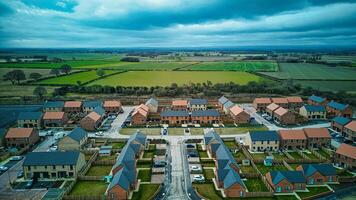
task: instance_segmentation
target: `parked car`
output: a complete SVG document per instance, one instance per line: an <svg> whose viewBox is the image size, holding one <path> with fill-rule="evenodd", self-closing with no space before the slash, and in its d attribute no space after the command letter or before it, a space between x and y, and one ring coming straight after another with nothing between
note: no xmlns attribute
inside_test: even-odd
<svg viewBox="0 0 356 200"><path fill-rule="evenodd" d="M18 171L17 178L22 178L24 176L24 172L23 171L20 171L19 173Z"/></svg>
<svg viewBox="0 0 356 200"><path fill-rule="evenodd" d="M49 151L57 151L58 150L58 146L54 146L50 147Z"/></svg>
<svg viewBox="0 0 356 200"><path fill-rule="evenodd" d="M198 166L195 165L191 166L191 171L199 171L202 169Z"/></svg>
<svg viewBox="0 0 356 200"><path fill-rule="evenodd" d="M192 144L187 144L186 147L189 148L194 148L196 147Z"/></svg>
<svg viewBox="0 0 356 200"><path fill-rule="evenodd" d="M196 182L205 182L205 178L201 175L194 175L193 177L193 181Z"/></svg>
<svg viewBox="0 0 356 200"><path fill-rule="evenodd" d="M193 157L198 157L197 153L193 152L189 152L188 155L188 159L190 157L195 158Z"/></svg>
<svg viewBox="0 0 356 200"><path fill-rule="evenodd" d="M9 160L12 161L18 161L23 159L23 156L14 156Z"/></svg>
<svg viewBox="0 0 356 200"><path fill-rule="evenodd" d="M29 180L26 184L25 188L29 189L33 186L34 182L34 180L32 179L30 180Z"/></svg>
<svg viewBox="0 0 356 200"><path fill-rule="evenodd" d="M8 169L8 167L1 165L0 166L0 171L3 172L7 171Z"/></svg>
<svg viewBox="0 0 356 200"><path fill-rule="evenodd" d="M190 129L188 128L187 127L184 131L186 132L184 133L190 133Z"/></svg>
<svg viewBox="0 0 356 200"><path fill-rule="evenodd" d="M95 136L104 136L104 133L101 131L97 132L96 131Z"/></svg>

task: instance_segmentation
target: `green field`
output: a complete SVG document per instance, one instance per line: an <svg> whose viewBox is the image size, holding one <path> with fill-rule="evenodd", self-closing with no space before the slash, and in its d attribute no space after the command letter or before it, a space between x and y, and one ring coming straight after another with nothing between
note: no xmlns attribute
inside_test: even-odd
<svg viewBox="0 0 356 200"><path fill-rule="evenodd" d="M51 59L54 58L58 58L66 60L114 60L118 60L119 61L123 56L123 54L119 53L108 53L88 52L81 52L67 51L69 52L61 51L54 51L38 50L28 51L24 50L26 51L6 52L1 52L0 55L4 57L9 56L18 56L22 57L39 56L44 56L44 55Z"/></svg>
<svg viewBox="0 0 356 200"><path fill-rule="evenodd" d="M304 87L311 87L318 90L323 91L350 91L355 92L356 90L356 86L355 88L356 82L356 81L315 81L310 80L306 81L296 81L295 83L301 84Z"/></svg>
<svg viewBox="0 0 356 200"><path fill-rule="evenodd" d="M62 65L67 64L71 66L73 68L97 68L110 67L110 68L122 65L128 65L131 63L112 60L77 60L73 61L67 61L55 63L49 62L45 62L17 63L0 63L0 68L41 68L45 69L60 68Z"/></svg>
<svg viewBox="0 0 356 200"><path fill-rule="evenodd" d="M24 85L0 85L0 97L5 97L3 96L12 97L33 96L33 91L36 87L37 86L29 85L30 86ZM45 96L51 96L50 92L51 93L54 91L55 87L51 86L45 86L45 87L47 91L47 95Z"/></svg>
<svg viewBox="0 0 356 200"><path fill-rule="evenodd" d="M195 72L159 71L130 71L125 73L114 75L91 83L90 85L98 85L121 86L144 86L148 87L153 86L169 86L173 83L180 85L192 83L203 83L209 81L213 83L227 83L232 82L237 83L242 85L246 84L251 81L259 82L265 79L255 75L244 72Z"/></svg>
<svg viewBox="0 0 356 200"><path fill-rule="evenodd" d="M330 63L347 62L351 62L353 67L355 67L356 65L356 56L352 55L348 56L350 55L322 55L321 60Z"/></svg>
<svg viewBox="0 0 356 200"><path fill-rule="evenodd" d="M57 77L43 80L38 82L40 84L49 84L54 85L58 84L59 85L63 84L70 85L77 85L77 81L79 81L82 83L84 83L90 81L99 77L96 73L95 69L90 71L83 72L71 74L70 75ZM111 74L119 71L107 70L105 70L105 75Z"/></svg>
<svg viewBox="0 0 356 200"><path fill-rule="evenodd" d="M196 63L194 62L157 62L151 61L153 62L135 62L122 65L118 67L117 68L117 69L130 70L142 70L144 71L149 70L147 71L154 70L171 70L175 69L180 68L194 64Z"/></svg>
<svg viewBox="0 0 356 200"><path fill-rule="evenodd" d="M204 62L184 68L184 70L196 70L217 71L272 71L270 72L278 71L278 67L277 63L273 62L265 62L245 61L242 61L238 62Z"/></svg>
<svg viewBox="0 0 356 200"><path fill-rule="evenodd" d="M282 79L288 79L309 80L356 80L356 71L355 69L339 67L331 67L324 65L317 64L299 63L280 63L280 72L261 72L261 74L267 75L275 78Z"/></svg>
<svg viewBox="0 0 356 200"><path fill-rule="evenodd" d="M30 74L33 73L38 73L42 75L42 77L50 76L50 69L31 69L13 68L0 68L0 82L1 84L6 83L12 83L9 81L5 81L3 80L3 76L7 73L14 70L23 70L24 74L25 73L27 80L32 80L29 77Z"/></svg>

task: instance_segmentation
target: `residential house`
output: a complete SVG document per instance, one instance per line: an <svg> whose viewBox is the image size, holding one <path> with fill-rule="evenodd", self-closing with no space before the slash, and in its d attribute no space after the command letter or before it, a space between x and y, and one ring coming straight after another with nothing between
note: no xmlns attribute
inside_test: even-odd
<svg viewBox="0 0 356 200"><path fill-rule="evenodd" d="M103 120L105 116L105 110L101 107L96 107L96 108L81 120L80 123L81 128L88 131L94 131L100 127Z"/></svg>
<svg viewBox="0 0 356 200"><path fill-rule="evenodd" d="M63 111L64 106L64 102L62 101L46 101L43 107L43 111L46 112L59 112Z"/></svg>
<svg viewBox="0 0 356 200"><path fill-rule="evenodd" d="M157 100L153 98L150 98L150 99L146 101L145 105L149 108L149 113L157 113L158 111L158 105L159 105Z"/></svg>
<svg viewBox="0 0 356 200"><path fill-rule="evenodd" d="M280 145L281 149L291 150L296 149L306 149L307 143L307 139L303 130L279 130L280 139Z"/></svg>
<svg viewBox="0 0 356 200"><path fill-rule="evenodd" d="M205 110L207 109L208 101L207 99L190 99L188 103L188 108L190 111Z"/></svg>
<svg viewBox="0 0 356 200"><path fill-rule="evenodd" d="M313 95L308 98L308 103L309 105L313 105L326 106L327 102L327 99L325 98Z"/></svg>
<svg viewBox="0 0 356 200"><path fill-rule="evenodd" d="M280 140L278 133L275 131L250 131L247 136L245 141L247 146L248 146L250 151L254 152L273 151L277 151L279 150Z"/></svg>
<svg viewBox="0 0 356 200"><path fill-rule="evenodd" d="M302 171L304 176L306 180L307 185L323 185L326 183L331 183L336 182L338 181L338 177L336 173L336 170L332 164L301 164L303 165L299 165L296 169L298 171Z"/></svg>
<svg viewBox="0 0 356 200"><path fill-rule="evenodd" d="M192 112L191 115L191 122L194 124L216 124L220 123L220 114L217 110L213 109L209 109L207 110L197 110Z"/></svg>
<svg viewBox="0 0 356 200"><path fill-rule="evenodd" d="M230 108L230 115L236 124L248 124L250 122L250 118L251 118L249 114L240 107L236 105Z"/></svg>
<svg viewBox="0 0 356 200"><path fill-rule="evenodd" d="M103 107L106 113L113 114L117 114L121 112L122 112L122 106L120 101L116 100L106 100L105 102L104 100Z"/></svg>
<svg viewBox="0 0 356 200"><path fill-rule="evenodd" d="M271 171L266 174L266 177L267 181L272 187L276 193L291 193L300 190L305 190L306 188L306 180L304 176L302 171Z"/></svg>
<svg viewBox="0 0 356 200"><path fill-rule="evenodd" d="M228 101L224 104L223 109L223 110L225 114L229 114L230 110L230 108L234 106L236 104L232 103L234 102Z"/></svg>
<svg viewBox="0 0 356 200"><path fill-rule="evenodd" d="M42 127L42 121L43 113L41 112L20 112L18 117L17 120L18 127L27 128L34 128L41 129Z"/></svg>
<svg viewBox="0 0 356 200"><path fill-rule="evenodd" d="M214 159L216 156L216 152L220 145L224 143L223 142L220 137L218 133L215 130L211 129L204 135L204 144L207 150Z"/></svg>
<svg viewBox="0 0 356 200"><path fill-rule="evenodd" d="M347 139L351 141L356 142L356 120L354 120L344 126L343 133L343 137L344 135L345 139Z"/></svg>
<svg viewBox="0 0 356 200"><path fill-rule="evenodd" d="M265 110L266 114L267 114L272 117L273 117L274 111L278 109L280 106L274 103L272 103L268 105Z"/></svg>
<svg viewBox="0 0 356 200"><path fill-rule="evenodd" d="M82 129L83 128L77 127L74 129L66 136L59 141L58 146L60 150L69 151L73 151L77 150L78 151L82 149L83 145L87 142L88 136L87 132Z"/></svg>
<svg viewBox="0 0 356 200"><path fill-rule="evenodd" d="M102 107L102 103L101 101L91 100L89 101L84 101L83 104L83 112L88 113L92 112L96 107Z"/></svg>
<svg viewBox="0 0 356 200"><path fill-rule="evenodd" d="M31 152L27 154L24 161L23 166L24 175L25 179L37 178L40 179L52 179L75 178L78 176L78 172L82 169L85 164L85 158L84 154L83 154L78 151L69 151L65 152L61 151L54 152Z"/></svg>
<svg viewBox="0 0 356 200"><path fill-rule="evenodd" d="M289 111L289 110L282 107L280 107L274 111L273 114L273 118L275 122L284 125L289 125L294 124L296 123L295 114Z"/></svg>
<svg viewBox="0 0 356 200"><path fill-rule="evenodd" d="M336 151L334 155L334 163L341 167L348 169L352 169L354 171L356 168L356 147L348 144L342 143Z"/></svg>
<svg viewBox="0 0 356 200"><path fill-rule="evenodd" d="M331 124L332 129L338 132L343 133L344 131L344 126L351 122L352 120L348 118L337 116L332 119Z"/></svg>
<svg viewBox="0 0 356 200"><path fill-rule="evenodd" d="M253 106L256 110L257 112L264 113L266 110L267 106L271 104L272 102L273 101L269 98L255 98L253 102Z"/></svg>
<svg viewBox="0 0 356 200"><path fill-rule="evenodd" d="M67 122L67 117L66 113L62 112L45 112L43 117L43 121L44 127L48 128L49 127L64 127Z"/></svg>
<svg viewBox="0 0 356 200"><path fill-rule="evenodd" d="M160 119L162 123L167 124L177 125L182 124L186 124L190 122L190 117L188 111L184 110L165 110L160 113Z"/></svg>
<svg viewBox="0 0 356 200"><path fill-rule="evenodd" d="M145 124L147 120L149 112L149 107L147 105L143 104L137 106L131 116L132 116L132 120L131 123L135 125L138 125Z"/></svg>
<svg viewBox="0 0 356 200"><path fill-rule="evenodd" d="M331 143L331 137L329 132L327 128L304 128L305 135L307 138L307 143L309 147L313 148L330 147Z"/></svg>
<svg viewBox="0 0 356 200"><path fill-rule="evenodd" d="M64 112L69 113L78 113L82 112L82 102L80 101L66 101L64 105Z"/></svg>
<svg viewBox="0 0 356 200"><path fill-rule="evenodd" d="M36 144L39 140L39 135L37 130L33 128L10 128L7 132L6 136L5 137L6 145L9 147L18 147L22 148L29 145L32 145Z"/></svg>
<svg viewBox="0 0 356 200"><path fill-rule="evenodd" d="M7 133L5 128L0 128L0 146L2 149L5 145L5 137L6 133Z"/></svg>
<svg viewBox="0 0 356 200"><path fill-rule="evenodd" d="M280 106L281 107L286 108L284 109L288 109L289 105L289 103L287 99L288 98L271 98L272 102L273 103L274 103Z"/></svg>
<svg viewBox="0 0 356 200"><path fill-rule="evenodd" d="M347 104L343 104L333 101L332 101L328 103L326 107L328 116L338 116L350 118L352 117L353 113L351 106L350 106Z"/></svg>
<svg viewBox="0 0 356 200"><path fill-rule="evenodd" d="M186 100L173 100L172 103L171 109L174 110L187 110L188 106L188 101Z"/></svg>
<svg viewBox="0 0 356 200"><path fill-rule="evenodd" d="M291 97L286 97L286 98L288 102L288 109L297 111L302 107L304 103L302 98L299 96L289 96Z"/></svg>
<svg viewBox="0 0 356 200"><path fill-rule="evenodd" d="M304 105L304 106L300 108L299 113L302 116L310 120L325 120L326 118L326 110L324 106L314 105Z"/></svg>
<svg viewBox="0 0 356 200"><path fill-rule="evenodd" d="M223 111L223 108L225 107L223 107L226 102L230 100L224 96L223 96L219 98L218 101L218 106L221 111Z"/></svg>

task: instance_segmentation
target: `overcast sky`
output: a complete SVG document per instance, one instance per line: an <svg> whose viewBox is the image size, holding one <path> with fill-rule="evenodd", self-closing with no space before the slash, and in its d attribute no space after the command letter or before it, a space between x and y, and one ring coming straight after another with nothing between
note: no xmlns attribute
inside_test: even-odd
<svg viewBox="0 0 356 200"><path fill-rule="evenodd" d="M0 47L48 47L52 48L61 47L177 47L234 46L295 45L356 45L356 1L330 0L0 0Z"/></svg>

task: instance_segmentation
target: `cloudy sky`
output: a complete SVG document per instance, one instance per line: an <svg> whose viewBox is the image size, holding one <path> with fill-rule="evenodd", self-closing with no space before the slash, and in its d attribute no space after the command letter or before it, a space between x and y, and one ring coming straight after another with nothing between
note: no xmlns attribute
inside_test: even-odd
<svg viewBox="0 0 356 200"><path fill-rule="evenodd" d="M312 45L339 45L356 46L356 1L332 0L0 0L0 47L48 47L52 48L61 47L186 47L237 46Z"/></svg>

